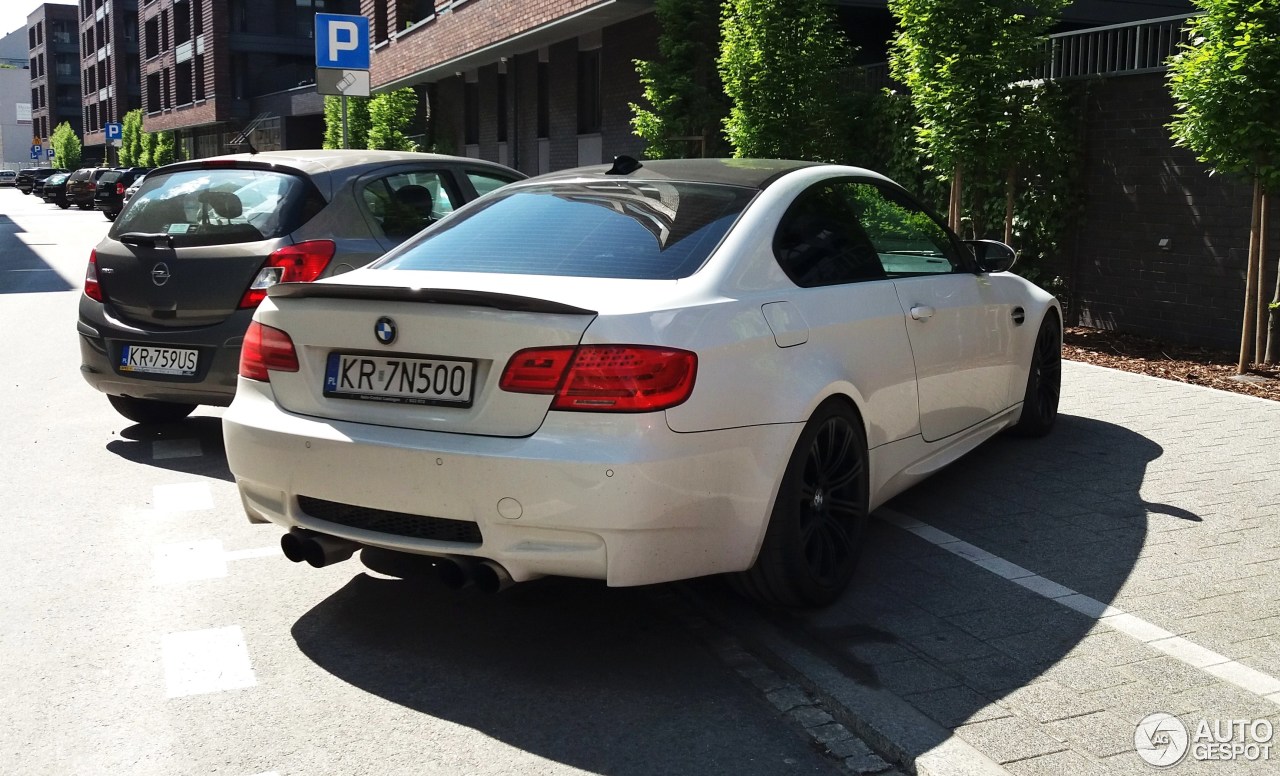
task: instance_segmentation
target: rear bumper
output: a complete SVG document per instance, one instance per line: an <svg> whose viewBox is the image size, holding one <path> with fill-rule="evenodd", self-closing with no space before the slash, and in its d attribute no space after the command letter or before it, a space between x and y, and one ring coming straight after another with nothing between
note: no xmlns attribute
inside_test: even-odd
<svg viewBox="0 0 1280 776"><path fill-rule="evenodd" d="M217 326L164 330L145 330L134 327L113 317L107 306L81 295L78 326L81 355L81 373L92 387L107 394L152 400L222 406L230 404L236 388L240 348L253 311L238 311ZM125 344L133 344L195 349L199 352L197 375L188 377L120 372L118 365L122 349Z"/></svg>
<svg viewBox="0 0 1280 776"><path fill-rule="evenodd" d="M759 426L700 433L672 433L661 413L605 416L582 413L551 413L537 433L525 438L500 438L403 429L310 418L285 412L276 405L268 383L244 380L222 422L227 456L250 519L299 526L373 546L416 554L469 556L501 563L517 581L549 574L602 579L615 586L645 584L746 569L754 562L781 475L802 424ZM476 523L482 538L480 544L433 540L372 531L315 518L299 507L299 496L387 511Z"/></svg>

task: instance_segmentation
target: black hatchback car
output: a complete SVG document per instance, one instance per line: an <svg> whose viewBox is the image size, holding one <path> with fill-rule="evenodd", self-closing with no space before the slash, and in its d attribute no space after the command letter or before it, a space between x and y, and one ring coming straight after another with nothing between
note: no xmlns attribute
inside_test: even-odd
<svg viewBox="0 0 1280 776"><path fill-rule="evenodd" d="M67 170L59 168L30 168L19 171L16 181L16 187L25 194L31 194L36 180L42 180L53 174L67 172Z"/></svg>
<svg viewBox="0 0 1280 776"><path fill-rule="evenodd" d="M236 390L241 345L253 314L269 287L280 282L315 280L363 266L462 205L498 187L526 177L513 169L476 159L416 153L381 151L304 150L242 154L176 163L151 171L90 256L79 311L82 374L93 387L105 393L119 414L140 424L180 420L200 405L228 406Z"/></svg>
<svg viewBox="0 0 1280 776"><path fill-rule="evenodd" d="M114 221L122 209L125 192L134 181L150 172L152 168L144 167L131 167L107 170L97 181L94 201L97 209L103 212L107 219Z"/></svg>
<svg viewBox="0 0 1280 776"><path fill-rule="evenodd" d="M49 176L41 181L37 181L32 193L41 197L45 202L56 205L62 209L67 209L71 206L66 197L66 185L69 174L64 172Z"/></svg>

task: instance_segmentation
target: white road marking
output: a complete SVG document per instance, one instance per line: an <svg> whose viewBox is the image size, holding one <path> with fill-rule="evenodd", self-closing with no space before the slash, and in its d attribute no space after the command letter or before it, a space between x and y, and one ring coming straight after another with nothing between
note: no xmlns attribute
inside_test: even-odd
<svg viewBox="0 0 1280 776"><path fill-rule="evenodd" d="M227 564L232 561L281 556L279 545L225 552L222 542L217 539L205 539L189 542L159 545L153 547L153 582L159 586L226 577L228 572Z"/></svg>
<svg viewBox="0 0 1280 776"><path fill-rule="evenodd" d="M153 490L153 508L159 511L195 511L207 509L212 509L214 505L211 491L208 485L202 482L188 483L155 486Z"/></svg>
<svg viewBox="0 0 1280 776"><path fill-rule="evenodd" d="M156 460L195 457L199 457L204 454L199 439L175 439L173 440L157 440L152 443L152 458Z"/></svg>
<svg viewBox="0 0 1280 776"><path fill-rule="evenodd" d="M162 585L225 577L227 573L227 555L220 540L210 539L185 543L161 545L154 547L153 570L155 583Z"/></svg>
<svg viewBox="0 0 1280 776"><path fill-rule="evenodd" d="M168 697L173 698L252 687L258 684L250 663L243 633L239 626L167 634L163 637L162 648Z"/></svg>
<svg viewBox="0 0 1280 776"><path fill-rule="evenodd" d="M906 514L882 507L875 512L878 517L966 560L1046 598L1094 619L1188 665L1280 705L1280 680L1174 634L1144 619L1080 593L997 556Z"/></svg>

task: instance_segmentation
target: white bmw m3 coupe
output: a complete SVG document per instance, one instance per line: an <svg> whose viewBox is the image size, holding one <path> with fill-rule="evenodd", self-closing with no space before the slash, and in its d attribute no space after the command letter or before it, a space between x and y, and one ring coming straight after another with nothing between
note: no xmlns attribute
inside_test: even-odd
<svg viewBox="0 0 1280 776"><path fill-rule="evenodd" d="M256 312L242 349L237 393L223 420L226 451L249 519L289 528L281 543L288 558L321 566L361 553L366 565L403 576L429 572L450 583L494 590L546 574L593 578L624 587L728 572L746 594L778 606L819 606L836 599L852 577L870 510L1004 430L1039 437L1055 424L1060 384L1061 310L1053 296L1009 271L1015 254L1002 243L960 240L900 186L866 169L799 162L752 160L637 161L621 156L614 164L555 173L507 186L448 216L369 266L319 282L276 284Z"/></svg>

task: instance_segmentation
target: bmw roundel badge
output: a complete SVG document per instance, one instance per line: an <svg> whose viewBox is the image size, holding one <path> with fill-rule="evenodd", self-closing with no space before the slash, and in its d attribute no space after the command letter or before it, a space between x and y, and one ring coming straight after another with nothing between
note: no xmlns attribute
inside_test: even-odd
<svg viewBox="0 0 1280 776"><path fill-rule="evenodd" d="M397 330L395 322L388 317L380 317L376 323L375 328L375 335L378 341L385 345L389 345L393 343L397 336Z"/></svg>

